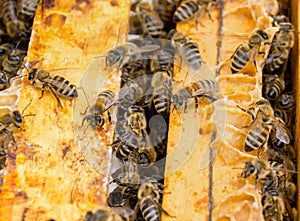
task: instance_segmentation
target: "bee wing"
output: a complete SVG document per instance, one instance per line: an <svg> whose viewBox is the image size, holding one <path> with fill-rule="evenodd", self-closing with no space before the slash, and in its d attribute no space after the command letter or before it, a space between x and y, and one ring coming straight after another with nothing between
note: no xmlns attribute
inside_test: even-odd
<svg viewBox="0 0 300 221"><path fill-rule="evenodd" d="M289 130L286 126L284 122L281 119L277 118L276 117L273 123L274 126L276 131L275 133L276 137L277 138L281 141L286 144L289 144L291 140L292 136Z"/></svg>
<svg viewBox="0 0 300 221"><path fill-rule="evenodd" d="M109 109L109 108L118 102L131 92L131 91L130 87L126 86L122 87L118 93L112 101L106 104L104 112L105 111Z"/></svg>
<svg viewBox="0 0 300 221"><path fill-rule="evenodd" d="M140 53L145 53L152 52L156 51L160 49L160 46L158 45L146 45L139 48L139 50Z"/></svg>
<svg viewBox="0 0 300 221"><path fill-rule="evenodd" d="M123 207L112 207L110 208L113 212L117 214L123 218L127 218L131 217L134 213L134 210L129 207L125 206L121 206Z"/></svg>

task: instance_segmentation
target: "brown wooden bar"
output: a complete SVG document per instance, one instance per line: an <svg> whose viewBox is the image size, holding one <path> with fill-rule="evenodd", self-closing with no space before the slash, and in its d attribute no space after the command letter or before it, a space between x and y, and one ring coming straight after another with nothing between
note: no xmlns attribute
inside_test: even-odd
<svg viewBox="0 0 300 221"><path fill-rule="evenodd" d="M0 198L0 220L46 220L50 219L70 221L82 219L86 211L95 209L106 204L107 185L110 166L110 154L107 143L110 138L111 134L106 137L99 130L100 138L98 149L89 150L96 144L91 143L79 148L74 131L78 130L83 117L73 109L74 102L77 106L82 103L81 110L87 107L87 101L81 96L76 101L60 98L63 108L61 108L55 98L48 90L40 100L41 90L34 88L25 77L22 85L18 107L21 112L30 101L32 101L25 113L36 116L26 117L22 130L14 133L16 143L10 144L10 151L7 161L7 166ZM55 1L53 5L45 5L43 13L40 4L36 14L27 59L35 67L44 69L64 77L74 84L88 87L89 82L79 83L89 65L93 62L99 66L105 64L105 58L95 58L96 56L103 55L106 51L127 39L130 2L121 0L93 1ZM119 82L115 76L111 83L112 87L118 88ZM95 75L100 74L100 70L94 70ZM78 87L78 92L82 96L82 92ZM98 159L95 166L94 158ZM93 94L88 90L88 96ZM77 121L74 116L80 117ZM94 156L89 155L93 152Z"/></svg>

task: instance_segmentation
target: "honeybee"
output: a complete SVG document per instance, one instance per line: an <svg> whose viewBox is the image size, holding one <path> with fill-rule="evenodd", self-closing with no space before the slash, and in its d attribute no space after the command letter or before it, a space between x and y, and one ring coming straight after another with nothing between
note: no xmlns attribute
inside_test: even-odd
<svg viewBox="0 0 300 221"><path fill-rule="evenodd" d="M269 166L267 161L262 159L255 159L257 160L253 160L245 162L245 163L242 174L240 175L244 178L246 178L250 176L254 176L257 180L259 174L260 174L263 169L268 168L268 166Z"/></svg>
<svg viewBox="0 0 300 221"><path fill-rule="evenodd" d="M26 27L30 25L28 21L31 21L34 17L39 1L40 0L22 0L19 5L18 10L17 17L20 23L20 29L23 30L28 28Z"/></svg>
<svg viewBox="0 0 300 221"><path fill-rule="evenodd" d="M133 81L129 81L125 82L123 86L119 91L114 100L109 103L106 108L110 108L112 105L116 105L118 104L124 109L125 109L133 105L141 104L143 102L146 90L146 88L144 88L139 84L140 82L139 81L143 79L139 78L138 78Z"/></svg>
<svg viewBox="0 0 300 221"><path fill-rule="evenodd" d="M196 110L198 106L197 104L198 102L198 97L205 96L209 98L210 99L215 100L214 98L209 96L210 93L214 93L218 91L219 87L217 81L209 79L201 79L197 81L195 81L186 86L181 88L175 93L173 93L172 98L172 102L175 108L178 109L184 105L184 111L186 112L187 108L188 100L192 98L195 98Z"/></svg>
<svg viewBox="0 0 300 221"><path fill-rule="evenodd" d="M131 216L132 216L133 210L127 207L114 207L112 208L104 208L98 209L94 212L88 211L85 216L83 220L86 221L119 221L124 220L129 221Z"/></svg>
<svg viewBox="0 0 300 221"><path fill-rule="evenodd" d="M109 90L105 90L98 94L97 98L94 104L89 108L89 112L90 114L84 117L82 122L82 126L83 126L85 121L87 121L88 125L92 127L92 129L96 130L96 129L100 128L104 125L105 121L103 115L106 110L106 105L114 99L115 95L115 94L113 91ZM110 115L108 110L107 114L108 112L109 121L110 119ZM84 115L86 112L85 110L85 112Z"/></svg>
<svg viewBox="0 0 300 221"><path fill-rule="evenodd" d="M161 219L161 212L163 212L168 215L170 216L167 211L164 210L161 205L161 195L163 192L164 186L156 180L154 179L149 178L144 180L139 188L137 196L138 200L134 210L136 215L138 209L141 209L140 210L145 221L151 221L155 220L160 221Z"/></svg>
<svg viewBox="0 0 300 221"><path fill-rule="evenodd" d="M282 194L275 190L271 190L266 192L265 192L262 197L261 202L263 206L263 215L265 219L265 220L274 221L282 221L289 216L285 206L284 200Z"/></svg>
<svg viewBox="0 0 300 221"><path fill-rule="evenodd" d="M2 5L2 14L1 12L3 24L5 25L7 33L9 36L14 37L20 32L19 26L19 22L17 18L16 1L12 0L3 0Z"/></svg>
<svg viewBox="0 0 300 221"><path fill-rule="evenodd" d="M157 70L165 68L171 70L169 71L173 70L174 58L167 50L166 50L163 49L158 52L157 53L155 59L152 59L151 62L151 69L154 73Z"/></svg>
<svg viewBox="0 0 300 221"><path fill-rule="evenodd" d="M165 29L169 29L167 31L176 27L173 21L173 16L176 9L180 1L178 0L173 1L175 0L169 1L170 0L165 1L163 0L159 0L155 2L154 3L154 10L158 12L158 14L163 22L165 23Z"/></svg>
<svg viewBox="0 0 300 221"><path fill-rule="evenodd" d="M78 97L78 93L75 85L71 84L68 80L63 77L57 75L53 77L51 75L48 71L41 69L34 68L29 71L28 75L28 79L34 87L41 88L42 92L40 98L42 98L44 94L45 89L46 89L50 90L53 95L56 99L60 107L63 108L63 107L58 96L71 99Z"/></svg>
<svg viewBox="0 0 300 221"><path fill-rule="evenodd" d="M117 63L118 63L118 67L120 67L124 64L129 62L132 61L138 60L143 53L152 52L157 50L161 47L157 45L146 45L142 47L139 47L135 44L130 42L126 42L124 43L119 45L109 50L106 56L106 65L110 67L111 67ZM102 56L97 56L100 57L104 57Z"/></svg>
<svg viewBox="0 0 300 221"><path fill-rule="evenodd" d="M202 12L202 10L206 10L205 11L208 15L210 19L212 19L210 13L209 14L209 9L212 5L216 3L216 1L214 0L184 0L186 1L182 1L180 5L177 8L175 12L173 17L173 21L176 23L178 22L185 21L193 17Z"/></svg>
<svg viewBox="0 0 300 221"><path fill-rule="evenodd" d="M126 88L126 84L129 84L133 83L133 88L135 88L140 91L142 91L142 90L139 89L144 89L143 91L145 91L145 90L148 86L150 78L147 72L146 64L144 62L140 61L134 61L126 63L122 67L122 73L121 78L124 83Z"/></svg>
<svg viewBox="0 0 300 221"><path fill-rule="evenodd" d="M3 70L6 71L9 77L9 79L13 77L17 76L17 73L21 66L22 66L23 60L26 54L27 53L23 51L18 49L14 49L10 51L4 59L2 63Z"/></svg>
<svg viewBox="0 0 300 221"><path fill-rule="evenodd" d="M270 51L266 60L265 61L265 65L263 71L266 73L270 74L284 72L286 69L287 62L289 55L290 49L293 47L294 43L294 35L293 31L294 29L291 23L282 23L284 22L280 23L280 28L278 32L276 32L272 42L272 47L271 45Z"/></svg>
<svg viewBox="0 0 300 221"><path fill-rule="evenodd" d="M156 161L156 153L152 145L150 140L146 129L147 125L144 109L140 106L133 105L128 108L128 112L125 113L125 117L126 121L124 123L125 133L120 136L112 145L116 154L116 157L123 161L127 161L133 154L138 154L138 163L147 164Z"/></svg>
<svg viewBox="0 0 300 221"><path fill-rule="evenodd" d="M282 119L288 129L292 130L293 123L294 121L294 117L295 113L291 110L285 110L278 108L274 108L274 116L278 118Z"/></svg>
<svg viewBox="0 0 300 221"><path fill-rule="evenodd" d="M118 185L109 195L108 200L109 205L112 206L127 206L134 207L137 201L137 197L136 197L140 184L140 177L138 173L138 166L136 162L135 156L131 156L127 162L124 162L123 167L119 168L123 171L115 177L115 174L112 174L113 179L112 183L114 183Z"/></svg>
<svg viewBox="0 0 300 221"><path fill-rule="evenodd" d="M167 117L169 113L171 100L172 86L172 73L170 70L166 69L160 69L162 70L157 70L154 74L152 78L151 85L153 89L152 96L153 101L153 105L158 114Z"/></svg>
<svg viewBox="0 0 300 221"><path fill-rule="evenodd" d="M246 152L249 152L258 149L260 154L263 146L268 139L270 133L272 128L276 129L275 130L275 136L280 140L286 144L290 143L291 135L289 131L286 127L283 122L274 116L274 111L271 105L267 99L261 99L252 105L246 110L241 109L252 117L252 121L249 125L244 127L250 127L250 130L247 135L244 146Z"/></svg>
<svg viewBox="0 0 300 221"><path fill-rule="evenodd" d="M2 69L2 63L4 59L9 53L13 48L14 46L10 43L4 43L0 45L0 66Z"/></svg>
<svg viewBox="0 0 300 221"><path fill-rule="evenodd" d="M32 114L24 115L25 110L27 109L31 102L23 109L22 113L21 113L17 110L5 114L0 117L0 133L5 133L11 140L15 141L15 140L11 132L16 129L21 129L21 124L23 123L24 117L30 116L34 116L34 114Z"/></svg>
<svg viewBox="0 0 300 221"><path fill-rule="evenodd" d="M263 91L263 96L269 100L275 100L278 98L285 88L285 83L283 78L278 76L279 75L266 75L264 76Z"/></svg>
<svg viewBox="0 0 300 221"><path fill-rule="evenodd" d="M13 136L8 128L11 127L19 129L21 128L20 124L23 122L23 118L19 111L12 111L14 112L10 113L4 115L0 117L0 129L1 133L3 133L7 134L10 139L14 141L15 141L14 137Z"/></svg>
<svg viewBox="0 0 300 221"><path fill-rule="evenodd" d="M0 91L4 90L9 87L10 83L9 79L8 78L7 74L4 70L0 70Z"/></svg>
<svg viewBox="0 0 300 221"><path fill-rule="evenodd" d="M256 182L261 190L263 192L274 189L278 187L278 178L274 169L270 168L268 161L261 159L255 159L257 160L247 161L243 169L242 176L243 178L254 177Z"/></svg>
<svg viewBox="0 0 300 221"><path fill-rule="evenodd" d="M165 32L163 31L164 25L164 24L158 15L152 8L152 7L148 2L144 2L140 1L133 5L133 11L135 11L137 15L140 19L142 24L143 31L145 35L150 37L157 38L163 36Z"/></svg>
<svg viewBox="0 0 300 221"><path fill-rule="evenodd" d="M173 45L177 50L181 59L185 61L187 64L195 70L199 70L203 61L199 51L198 44L194 41L192 39L188 38L181 32L177 31L173 28L169 33L167 38L171 40Z"/></svg>
<svg viewBox="0 0 300 221"><path fill-rule="evenodd" d="M295 94L292 92L283 92L276 100L274 104L274 107L278 109L287 110L294 110L296 105L296 101Z"/></svg>
<svg viewBox="0 0 300 221"><path fill-rule="evenodd" d="M109 193L108 200L108 205L112 207L121 206L125 206L132 207L136 204L137 200L136 194L137 194L138 187L135 187L136 185L133 187L132 188L133 185L123 184L119 184L113 191Z"/></svg>
<svg viewBox="0 0 300 221"><path fill-rule="evenodd" d="M265 45L266 43L269 38L268 34L264 31L262 30L258 30L249 38L248 45L242 45L244 44L239 45L231 57L230 56L231 62L230 67L233 74L241 72L245 67L248 63L250 61L256 62L255 61L255 60L257 56L260 52L260 48L264 42Z"/></svg>

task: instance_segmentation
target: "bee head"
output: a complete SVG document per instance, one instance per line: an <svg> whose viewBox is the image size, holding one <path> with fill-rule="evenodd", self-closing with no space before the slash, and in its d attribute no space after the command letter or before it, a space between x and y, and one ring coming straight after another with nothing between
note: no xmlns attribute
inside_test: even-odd
<svg viewBox="0 0 300 221"><path fill-rule="evenodd" d="M21 123L22 123L23 119L22 116L19 111L14 111L13 113L14 119L16 122Z"/></svg>
<svg viewBox="0 0 300 221"><path fill-rule="evenodd" d="M36 73L38 69L36 68L34 68L30 70L28 74L28 79L29 81L33 81L36 77Z"/></svg>
<svg viewBox="0 0 300 221"><path fill-rule="evenodd" d="M6 71L0 71L0 84L7 84L8 82L7 76L5 72Z"/></svg>
<svg viewBox="0 0 300 221"><path fill-rule="evenodd" d="M243 167L242 177L245 178L246 178L255 173L256 169L254 165L250 162L246 162L244 168Z"/></svg>
<svg viewBox="0 0 300 221"><path fill-rule="evenodd" d="M20 31L19 27L18 26L15 22L11 21L12 22L8 22L6 27L8 35L12 37L15 37Z"/></svg>
<svg viewBox="0 0 300 221"><path fill-rule="evenodd" d="M268 40L269 39L269 35L264 31L262 30L258 30L257 33L258 34L265 40Z"/></svg>
<svg viewBox="0 0 300 221"><path fill-rule="evenodd" d="M121 54L116 50L111 50L110 52L109 50L106 60L106 64L110 67L117 63L117 62L121 60Z"/></svg>

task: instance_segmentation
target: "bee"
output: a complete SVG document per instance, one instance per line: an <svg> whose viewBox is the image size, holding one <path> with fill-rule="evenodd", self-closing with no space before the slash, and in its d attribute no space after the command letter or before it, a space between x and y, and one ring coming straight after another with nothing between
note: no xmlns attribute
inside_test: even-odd
<svg viewBox="0 0 300 221"><path fill-rule="evenodd" d="M168 37L168 39L171 40L173 45L177 50L179 54L180 59L184 60L187 64L195 70L199 70L203 61L199 51L198 44L194 41L192 39L188 38L181 32L177 31L173 29L169 32Z"/></svg>
<svg viewBox="0 0 300 221"><path fill-rule="evenodd" d="M118 67L120 67L124 64L129 62L137 60L141 57L142 53L145 53L155 51L157 50L161 47L157 45L146 45L142 47L139 47L135 44L130 42L126 42L124 43L119 45L109 50L106 56L106 65L110 67L111 67L118 63ZM100 57L104 57L102 56L97 56Z"/></svg>
<svg viewBox="0 0 300 221"><path fill-rule="evenodd" d="M140 176L138 172L138 166L136 162L135 156L131 156L128 161L123 163L122 167L120 168L121 172L121 174L117 174L117 176L114 174L119 171L116 171L113 175L112 173L113 181L110 183L114 183L118 185L109 195L108 200L109 205L112 206L128 206L133 208L135 205L137 201L137 197L136 197L140 184Z"/></svg>
<svg viewBox="0 0 300 221"><path fill-rule="evenodd" d="M142 24L139 17L136 15L130 15L129 22L129 34L138 35L144 34L143 33Z"/></svg>
<svg viewBox="0 0 300 221"><path fill-rule="evenodd" d="M9 36L14 37L20 32L19 26L19 22L17 18L16 1L12 0L3 0L2 5L2 20L4 25L5 25L7 33Z"/></svg>
<svg viewBox="0 0 300 221"><path fill-rule="evenodd" d="M152 78L151 85L153 89L152 96L153 101L153 105L158 114L167 117L169 113L170 108L173 79L172 78L172 73L170 70L166 69L160 69L162 70L157 70L154 74Z"/></svg>
<svg viewBox="0 0 300 221"><path fill-rule="evenodd" d="M139 84L142 79L138 78L133 81L128 81L124 83L124 84L119 91L114 100L107 104L107 108L109 108L113 105L115 105L119 104L119 108L120 107L125 110L127 108L128 108L133 105L138 105L142 103L143 103L146 90L146 88L144 88Z"/></svg>
<svg viewBox="0 0 300 221"><path fill-rule="evenodd" d="M275 190L271 190L266 192L262 195L262 197L261 201L263 208L263 215L266 221L267 220L282 221L289 216L285 206L285 203L283 197L281 193Z"/></svg>
<svg viewBox="0 0 300 221"><path fill-rule="evenodd" d="M152 145L150 140L146 129L147 127L147 123L145 114L144 109L140 106L133 105L129 107L127 113L126 111L124 119L126 119L123 126L126 132L120 136L112 145L113 148L116 154L116 157L123 161L128 161L128 158L134 154L138 154L138 163L148 163L156 161L156 153Z"/></svg>
<svg viewBox="0 0 300 221"><path fill-rule="evenodd" d="M25 117L30 116L34 116L34 114L32 114L24 115L25 110L27 109L31 102L23 109L22 113L21 113L17 110L10 112L5 114L0 117L0 133L5 133L9 138L15 142L14 136L12 135L12 131L16 129L21 129L21 125L23 122Z"/></svg>
<svg viewBox="0 0 300 221"><path fill-rule="evenodd" d="M176 93L173 93L172 98L172 102L175 108L178 109L184 105L184 109L185 113L187 109L188 100L192 98L194 98L195 99L196 109L198 108L198 97L200 96L204 96L209 98L210 99L215 100L214 98L209 96L208 94L216 92L220 89L219 88L217 81L209 79L201 79L193 82L184 87L180 88Z"/></svg>
<svg viewBox="0 0 300 221"><path fill-rule="evenodd" d="M275 108L283 110L294 110L296 106L296 101L295 94L292 92L283 92L278 98L275 102L274 105Z"/></svg>
<svg viewBox="0 0 300 221"><path fill-rule="evenodd" d="M203 9L207 13L210 19L212 20L211 16L209 12L209 8L214 4L217 2L214 0L185 0L178 6L174 14L173 19L173 20L175 23L184 21L188 20L193 17L200 13Z"/></svg>
<svg viewBox="0 0 300 221"><path fill-rule="evenodd" d="M82 126L83 126L85 121L87 121L89 126L90 126L95 130L102 127L104 125L105 121L103 115L106 110L106 105L114 99L115 95L115 94L113 91L109 90L105 90L98 94L95 102L89 109L90 114L84 117L82 122ZM110 121L110 115L107 111L109 119ZM87 109L86 110L84 114L86 113Z"/></svg>
<svg viewBox="0 0 300 221"><path fill-rule="evenodd" d="M161 205L161 195L163 192L164 186L156 180L151 178L149 178L144 180L139 188L137 196L138 200L138 201L134 209L135 213L134 212L135 216L139 208L145 221L153 221L155 220L160 221L161 219L161 213L163 212L168 215L170 216L167 211L164 210Z"/></svg>
<svg viewBox="0 0 300 221"><path fill-rule="evenodd" d="M0 91L4 90L10 86L10 82L8 78L7 74L4 70L0 70Z"/></svg>
<svg viewBox="0 0 300 221"><path fill-rule="evenodd" d="M22 0L19 5L17 16L17 17L20 22L21 30L27 29L27 26L29 26L28 21L31 21L34 17L38 4L39 4L39 0Z"/></svg>
<svg viewBox="0 0 300 221"><path fill-rule="evenodd" d="M244 178L246 178L250 176L254 176L257 180L259 174L260 174L263 169L268 168L268 166L269 166L267 161L262 159L255 159L257 160L253 160L245 162L245 163L242 174L240 175Z"/></svg>
<svg viewBox="0 0 300 221"><path fill-rule="evenodd" d="M271 45L270 51L266 60L265 61L264 69L262 70L266 73L273 74L274 72L278 73L283 72L285 71L290 51L294 44L294 35L293 31L294 29L291 23L280 23L280 27L281 27L278 32L276 32L272 42L272 47Z"/></svg>
<svg viewBox="0 0 300 221"><path fill-rule="evenodd" d="M147 71L146 65L144 62L140 61L133 61L127 63L122 66L122 73L121 77L122 81L126 83L127 82L133 83L134 85L137 84L135 87L137 88L140 87L140 89L144 89L147 88L149 77Z"/></svg>
<svg viewBox="0 0 300 221"><path fill-rule="evenodd" d="M45 89L46 89L50 90L53 95L56 99L60 107L63 108L63 107L58 96L71 99L78 97L78 93L75 85L71 84L68 80L63 77L57 75L53 77L51 75L48 71L41 69L34 68L29 71L28 76L28 80L34 87L41 88L42 92L40 98L42 98L44 94Z"/></svg>
<svg viewBox="0 0 300 221"><path fill-rule="evenodd" d="M4 43L0 45L0 67L3 68L2 65L2 63L4 59L14 47L11 43Z"/></svg>
<svg viewBox="0 0 300 221"><path fill-rule="evenodd" d="M115 207L111 208L104 208L98 209L94 212L89 211L85 214L84 221L120 221L124 220L129 221L131 216L132 216L133 210L127 207Z"/></svg>
<svg viewBox="0 0 300 221"><path fill-rule="evenodd" d="M269 100L272 101L272 100L276 100L281 94L285 88L285 83L283 78L278 76L279 75L266 75L264 76L263 91L263 96Z"/></svg>
<svg viewBox="0 0 300 221"><path fill-rule="evenodd" d="M139 18L140 18L142 26L143 31L145 35L153 38L157 38L162 36L166 33L163 30L164 26L163 22L158 15L152 8L152 7L148 2L144 2L140 1L133 5L133 12L134 10Z"/></svg>
<svg viewBox="0 0 300 221"><path fill-rule="evenodd" d="M278 108L274 108L274 116L278 118L283 119L281 120L285 123L286 127L290 129L291 130L293 125L294 119L294 114L292 110L285 110Z"/></svg>
<svg viewBox="0 0 300 221"><path fill-rule="evenodd" d="M3 70L8 74L10 80L13 77L17 76L17 73L21 66L22 66L23 60L26 54L27 53L23 51L18 49L14 49L10 51L4 59L2 63Z"/></svg>
<svg viewBox="0 0 300 221"><path fill-rule="evenodd" d="M247 161L243 169L242 176L243 178L254 177L256 182L261 190L264 192L278 187L278 178L274 169L270 168L268 161L261 159L257 159L255 160Z"/></svg>
<svg viewBox="0 0 300 221"><path fill-rule="evenodd" d="M180 1L181 0L166 0L168 1L162 0L158 0L153 2L155 12L156 10L158 14L161 19L164 23L165 25L165 29L168 31L174 28L175 28L176 24L173 21L173 16L178 5L179 5Z"/></svg>
<svg viewBox="0 0 300 221"><path fill-rule="evenodd" d="M279 137L278 133L286 133L289 137L289 139L292 139L292 137L291 133L289 129L285 123L282 118L278 117L277 118L274 114L276 121L281 123L282 128L278 129L281 131L279 132L278 132L276 127L274 128L272 128L270 135L270 140L274 147L278 149L282 149L286 144L285 140L283 140ZM275 115L275 112L274 113Z"/></svg>
<svg viewBox="0 0 300 221"><path fill-rule="evenodd" d="M252 117L252 122L247 127L251 129L246 136L244 147L246 152L249 152L258 149L260 154L263 146L268 139L272 128L274 128L276 132L275 131L275 136L280 140L286 144L290 143L291 135L289 131L283 123L283 122L277 119L274 115L274 111L271 105L268 100L264 99L260 99L246 110L241 109Z"/></svg>
<svg viewBox="0 0 300 221"><path fill-rule="evenodd" d="M232 56L230 57L231 61L230 67L233 74L235 74L241 72L245 67L248 63L249 61L253 61L255 64L255 60L258 54L264 52L260 52L260 48L264 42L264 44L265 44L269 43L267 41L269 38L268 34L264 31L262 30L258 30L249 38L248 45L244 45L242 44L238 46Z"/></svg>
<svg viewBox="0 0 300 221"><path fill-rule="evenodd" d="M151 68L152 72L155 72L156 70L163 69L169 69L171 71L173 70L174 58L175 57L171 55L171 53L166 50L163 49L158 52L157 53L155 59L152 59L151 62Z"/></svg>

